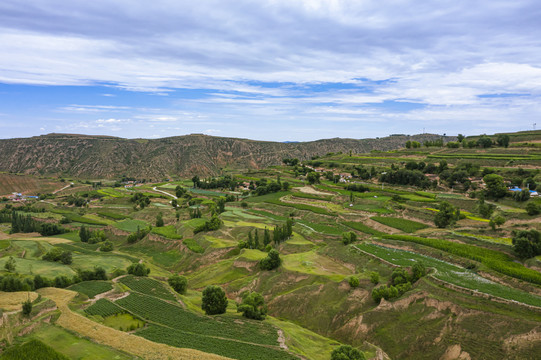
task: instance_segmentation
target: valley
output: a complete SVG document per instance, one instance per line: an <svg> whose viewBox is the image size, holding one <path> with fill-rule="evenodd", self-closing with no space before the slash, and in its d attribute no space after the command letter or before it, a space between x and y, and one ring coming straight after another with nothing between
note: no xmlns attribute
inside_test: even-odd
<svg viewBox="0 0 541 360"><path fill-rule="evenodd" d="M145 141L68 135L33 138L0 141L3 157L0 178L0 291L2 359L12 359L36 351L51 351L51 359L331 359L332 354L352 346L364 359L536 359L541 350L541 200L536 191L541 179L541 131L529 131L502 135L467 137L458 142L455 137L391 137L372 149L360 140L320 141L317 145L266 143L256 149L246 140L204 137L209 152L168 153L165 143L179 144L182 140L171 138ZM224 293L223 309L209 313L206 292ZM38 149L53 140L61 157L46 163ZM265 304L248 306L258 293ZM13 159L25 148L30 149L20 162ZM110 150L124 157L104 158ZM249 162L242 160L245 152L251 154Z"/></svg>

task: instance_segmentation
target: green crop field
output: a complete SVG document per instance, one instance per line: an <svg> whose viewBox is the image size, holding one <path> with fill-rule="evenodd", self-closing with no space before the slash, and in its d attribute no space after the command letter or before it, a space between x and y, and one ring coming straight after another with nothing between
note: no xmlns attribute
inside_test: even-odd
<svg viewBox="0 0 541 360"><path fill-rule="evenodd" d="M169 226L159 227L155 227L152 229L152 233L171 239L182 239L182 236L178 234L176 229L174 225L167 225Z"/></svg>
<svg viewBox="0 0 541 360"><path fill-rule="evenodd" d="M90 315L98 315L104 318L110 316L117 314L121 314L125 311L114 303L106 299L99 299L93 304L85 309L85 312Z"/></svg>
<svg viewBox="0 0 541 360"><path fill-rule="evenodd" d="M424 224L410 220L400 218L390 217L379 217L375 216L370 218L381 223L388 226L398 229L404 232L411 233L424 229L428 228L428 226Z"/></svg>
<svg viewBox="0 0 541 360"><path fill-rule="evenodd" d="M71 286L69 289L75 291L82 293L86 295L90 298L92 298L97 295L111 290L113 288L111 283L106 281L86 281Z"/></svg>
<svg viewBox="0 0 541 360"><path fill-rule="evenodd" d="M142 229L146 228L149 224L147 222L140 220L128 219L120 221L114 224L115 227L121 230L132 232L136 232L138 228Z"/></svg>
<svg viewBox="0 0 541 360"><path fill-rule="evenodd" d="M541 307L541 297L522 291L496 283L480 276L471 271L440 260L412 252L395 249L368 243L355 245L355 247L365 251L396 265L405 266L412 266L415 262L422 261L428 267L435 269L433 276L446 282L472 290L503 298L503 299L519 301L531 305Z"/></svg>
<svg viewBox="0 0 541 360"><path fill-rule="evenodd" d="M144 294L151 295L165 300L176 301L176 298L168 287L170 287L156 280L145 277L138 277L129 275L121 278L119 281L134 291Z"/></svg>

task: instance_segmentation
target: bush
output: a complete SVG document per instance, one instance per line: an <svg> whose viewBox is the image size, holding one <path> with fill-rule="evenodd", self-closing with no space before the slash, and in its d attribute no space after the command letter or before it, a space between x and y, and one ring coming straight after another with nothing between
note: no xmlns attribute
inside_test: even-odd
<svg viewBox="0 0 541 360"><path fill-rule="evenodd" d="M350 276L352 277L349 277L348 282L351 288L357 288L360 284L359 278L354 276Z"/></svg>
<svg viewBox="0 0 541 360"><path fill-rule="evenodd" d="M100 251L105 252L111 252L113 250L114 246L112 242L108 240L101 245L100 250Z"/></svg>
<svg viewBox="0 0 541 360"><path fill-rule="evenodd" d="M338 348L332 351L331 356L331 360L364 360L366 359L364 355L358 350L348 345L343 345Z"/></svg>
<svg viewBox="0 0 541 360"><path fill-rule="evenodd" d="M202 297L202 308L208 316L209 315L222 314L226 312L228 301L224 291L221 287L212 285L207 287L203 290Z"/></svg>
<svg viewBox="0 0 541 360"><path fill-rule="evenodd" d="M371 272L370 275L370 281L375 285L379 283L379 273L375 272Z"/></svg>
<svg viewBox="0 0 541 360"><path fill-rule="evenodd" d="M264 320L267 313L267 307L265 303L262 295L256 292L250 292L244 294L241 304L237 306L237 312L242 312L243 316L251 319L260 320Z"/></svg>
<svg viewBox="0 0 541 360"><path fill-rule="evenodd" d="M275 269L279 267L281 263L281 260L279 256L279 252L275 249L271 249L268 254L266 258L262 259L260 263L260 266L262 270L271 270Z"/></svg>
<svg viewBox="0 0 541 360"><path fill-rule="evenodd" d="M528 214L528 215L533 216L537 215L541 213L541 209L540 206L535 203L531 202L529 202L526 206L526 210Z"/></svg>
<svg viewBox="0 0 541 360"><path fill-rule="evenodd" d="M181 294L185 294L187 289L187 280L184 276L174 275L168 279L169 286L170 285L177 293Z"/></svg>
<svg viewBox="0 0 541 360"><path fill-rule="evenodd" d="M143 264L137 263L135 263L130 265L127 269L128 274L134 275L137 276L146 276L150 273L150 269L148 268Z"/></svg>
<svg viewBox="0 0 541 360"><path fill-rule="evenodd" d="M344 245L347 245L352 243L356 241L357 239L357 235L353 232L346 232L342 233L342 241Z"/></svg>
<svg viewBox="0 0 541 360"><path fill-rule="evenodd" d="M22 311L23 315L27 316L30 315L30 314L32 310L32 302L28 299L27 301L23 302L22 307Z"/></svg>

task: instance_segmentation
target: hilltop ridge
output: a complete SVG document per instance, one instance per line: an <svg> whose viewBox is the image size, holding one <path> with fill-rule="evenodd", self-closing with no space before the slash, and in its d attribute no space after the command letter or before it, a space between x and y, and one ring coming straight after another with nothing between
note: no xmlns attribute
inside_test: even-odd
<svg viewBox="0 0 541 360"><path fill-rule="evenodd" d="M186 176L195 173L205 176L219 174L223 168L256 169L280 164L283 158L294 157L305 161L315 155L322 155L332 152L346 152L363 153L375 150L387 151L403 147L407 140L423 141L441 138L441 135L429 134L394 136L372 139L349 139L337 138L303 142L278 142L220 137L201 134L194 134L156 139L128 139L109 136L50 133L41 136L0 140L0 171L37 175L64 175L94 178L112 178L121 174L142 178L157 179L174 175ZM444 136L444 142L451 141L456 137Z"/></svg>

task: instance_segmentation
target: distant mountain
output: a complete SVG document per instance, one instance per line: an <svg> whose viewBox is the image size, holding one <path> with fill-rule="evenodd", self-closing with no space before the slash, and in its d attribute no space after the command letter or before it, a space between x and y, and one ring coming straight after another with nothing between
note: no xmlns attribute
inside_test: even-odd
<svg viewBox="0 0 541 360"><path fill-rule="evenodd" d="M390 150L403 147L407 140L421 141L438 139L441 135L427 134L408 136L402 135L371 139L347 139L337 138L295 143L256 141L245 139L216 137L198 134L157 139L127 139L105 136L96 136L55 133L36 137L0 140L0 171L29 174L72 176L90 178L114 178L124 175L149 179L159 179L176 175L189 176L195 174L202 176L219 174L222 168L257 169L280 164L283 158L297 158L304 160L331 152L342 152L365 153L374 150ZM445 137L445 141L455 140L455 137Z"/></svg>

